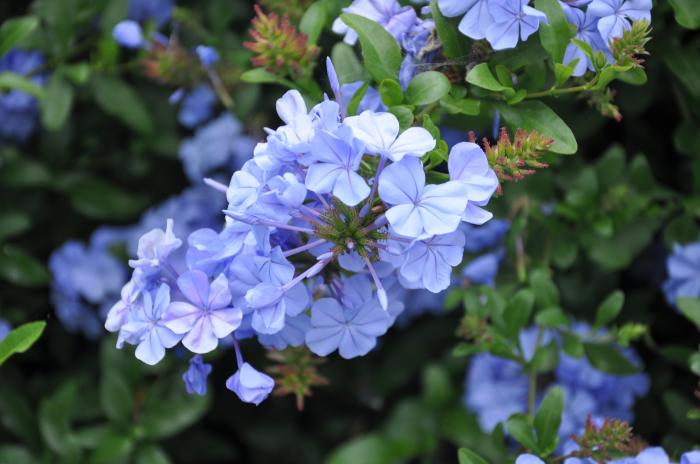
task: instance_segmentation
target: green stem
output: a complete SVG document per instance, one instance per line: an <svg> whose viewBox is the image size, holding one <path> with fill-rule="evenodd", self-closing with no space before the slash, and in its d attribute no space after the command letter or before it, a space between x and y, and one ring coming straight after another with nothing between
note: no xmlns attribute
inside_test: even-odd
<svg viewBox="0 0 700 464"><path fill-rule="evenodd" d="M528 415L532 418L534 418L535 412L536 392L537 388L537 371L532 368L528 375ZM539 350L544 334L544 328L539 326L534 350L533 353L535 353Z"/></svg>
<svg viewBox="0 0 700 464"><path fill-rule="evenodd" d="M525 99L532 99L545 97L554 96L565 94L576 93L586 91L590 89L592 82L578 86L563 88L552 88L548 90L539 92L531 93L526 96Z"/></svg>

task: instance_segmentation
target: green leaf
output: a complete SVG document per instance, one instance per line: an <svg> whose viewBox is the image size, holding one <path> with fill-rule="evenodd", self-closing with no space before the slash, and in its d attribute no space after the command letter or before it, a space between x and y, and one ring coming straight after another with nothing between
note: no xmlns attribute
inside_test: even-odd
<svg viewBox="0 0 700 464"><path fill-rule="evenodd" d="M540 453L544 455L549 455L555 450L558 443L558 432L561 422L561 418L564 405L564 397L563 392L560 387L555 387L548 390L541 403L534 419L534 424Z"/></svg>
<svg viewBox="0 0 700 464"><path fill-rule="evenodd" d="M82 85L88 82L91 72L89 63L82 62L68 65L64 65L59 68L59 71L67 78L77 85Z"/></svg>
<svg viewBox="0 0 700 464"><path fill-rule="evenodd" d="M111 464L126 463L134 447L134 443L130 437L120 434L113 433L107 436L101 441L90 457L89 464Z"/></svg>
<svg viewBox="0 0 700 464"><path fill-rule="evenodd" d="M381 81L378 88L382 101L387 107L392 106L401 105L404 99L403 90L399 82L393 79L386 79Z"/></svg>
<svg viewBox="0 0 700 464"><path fill-rule="evenodd" d="M451 354L455 357L464 357L484 351L480 346L467 343L468 342L461 342L454 347Z"/></svg>
<svg viewBox="0 0 700 464"><path fill-rule="evenodd" d="M70 198L72 206L78 211L88 217L96 219L127 219L136 216L142 209L145 203L144 198L133 195L105 181L94 177L80 176L71 176L63 181L62 187Z"/></svg>
<svg viewBox="0 0 700 464"><path fill-rule="evenodd" d="M510 87L503 86L495 77L492 73L487 63L482 63L477 65L468 72L466 79L467 82L478 87L496 92L500 92L509 88Z"/></svg>
<svg viewBox="0 0 700 464"><path fill-rule="evenodd" d="M509 418L506 424L507 431L512 437L526 449L537 451L538 447L535 437L533 429L529 422L527 416L518 413Z"/></svg>
<svg viewBox="0 0 700 464"><path fill-rule="evenodd" d="M31 80L21 75L11 72L0 72L0 92L15 90L21 91L32 95L38 98L43 98L45 94L45 90Z"/></svg>
<svg viewBox="0 0 700 464"><path fill-rule="evenodd" d="M669 2L674 11L676 22L685 28L692 29L696 29L700 28L700 10L696 1L697 0L669 0Z"/></svg>
<svg viewBox="0 0 700 464"><path fill-rule="evenodd" d="M574 35L565 16L562 8L558 0L535 0L535 8L545 13L548 20L546 24L540 24L539 33L542 45L554 63L562 63L566 49L571 39Z"/></svg>
<svg viewBox="0 0 700 464"><path fill-rule="evenodd" d="M102 408L108 418L114 422L126 424L131 422L133 411L133 394L125 378L121 375L119 371L115 370L110 366L104 366L103 369L106 369L101 376L100 387L100 400Z"/></svg>
<svg viewBox="0 0 700 464"><path fill-rule="evenodd" d="M548 372L556 368L559 360L559 348L556 342L554 341L538 349L530 363L535 372L541 373Z"/></svg>
<svg viewBox="0 0 700 464"><path fill-rule="evenodd" d="M147 108L137 93L127 84L123 81L115 77L101 75L92 77L92 86L95 99L97 104L107 113L115 117L127 126L139 133L146 134L153 132L153 123Z"/></svg>
<svg viewBox="0 0 700 464"><path fill-rule="evenodd" d="M508 334L511 338L516 340L521 329L528 323L534 304L534 295L532 291L528 289L521 289L511 298L507 305L503 316Z"/></svg>
<svg viewBox="0 0 700 464"><path fill-rule="evenodd" d="M299 26L299 31L307 35L309 44L316 44L326 22L326 11L321 2L317 1L308 7L301 20Z"/></svg>
<svg viewBox="0 0 700 464"><path fill-rule="evenodd" d="M402 59L400 47L394 38L385 28L374 21L354 14L341 14L341 19L358 34L362 50L364 61L364 66L377 83L385 79L398 79L398 73Z"/></svg>
<svg viewBox="0 0 700 464"><path fill-rule="evenodd" d="M40 461L35 457L26 449L15 445L0 445L0 463L25 464L35 464Z"/></svg>
<svg viewBox="0 0 700 464"><path fill-rule="evenodd" d="M561 118L545 104L539 101L529 101L513 106L502 104L495 105L499 109L504 120L508 122L512 128L519 128L529 131L535 130L541 134L551 138L555 141L550 149L553 153L562 154L575 154L578 148L576 140L571 130Z"/></svg>
<svg viewBox="0 0 700 464"><path fill-rule="evenodd" d="M74 382L66 382L48 397L43 399L39 406L39 421L40 429L46 443L51 450L66 458L67 462L80 462L77 458L79 451L77 443L70 429L70 422L75 412L78 401L78 385Z"/></svg>
<svg viewBox="0 0 700 464"><path fill-rule="evenodd" d="M563 333L563 350L567 355L578 358L584 355L584 349L583 344L580 339L578 335L574 333Z"/></svg>
<svg viewBox="0 0 700 464"><path fill-rule="evenodd" d="M336 72L341 83L351 83L359 81L367 81L369 76L358 59L353 48L343 42L339 42L332 48L331 56Z"/></svg>
<svg viewBox="0 0 700 464"><path fill-rule="evenodd" d="M679 298L676 303L680 311L691 321L696 325L696 327L700 328L700 299L696 298Z"/></svg>
<svg viewBox="0 0 700 464"><path fill-rule="evenodd" d="M43 264L19 248L6 244L0 250L0 277L14 284L22 286L31 287L44 286L49 280L49 274L44 264Z"/></svg>
<svg viewBox="0 0 700 464"><path fill-rule="evenodd" d="M440 106L450 113L455 114L457 113L472 116L476 116L480 114L480 106L481 102L477 100L465 98L456 98L450 95L447 95L440 100Z"/></svg>
<svg viewBox="0 0 700 464"><path fill-rule="evenodd" d="M666 62L670 70L694 98L700 99L700 56L694 51L689 49L685 50L680 49L669 53L666 57Z"/></svg>
<svg viewBox="0 0 700 464"><path fill-rule="evenodd" d="M624 304L625 297L623 291L617 290L612 293L601 303L597 309L594 328L600 328L612 322L619 314Z"/></svg>
<svg viewBox="0 0 700 464"><path fill-rule="evenodd" d="M584 351L592 366L605 373L620 375L630 375L638 372L639 368L629 361L625 356L621 354L617 347L610 345L594 343L584 343Z"/></svg>
<svg viewBox="0 0 700 464"><path fill-rule="evenodd" d="M20 234L28 229L31 224L31 220L28 215L16 212L10 211L0 215L0 243L11 237Z"/></svg>
<svg viewBox="0 0 700 464"><path fill-rule="evenodd" d="M467 448L460 448L458 452L458 460L459 464L488 464L488 462L477 454Z"/></svg>
<svg viewBox="0 0 700 464"><path fill-rule="evenodd" d="M360 87L358 88L351 98L349 103L347 105L347 111L348 115L355 115L359 106L367 92L369 88L369 83L365 83Z"/></svg>
<svg viewBox="0 0 700 464"><path fill-rule="evenodd" d="M52 76L48 84L45 97L41 101L41 118L42 122L47 129L54 131L62 128L70 112L74 96L73 87L58 73Z"/></svg>
<svg viewBox="0 0 700 464"><path fill-rule="evenodd" d="M34 16L22 16L20 17L10 18L4 21L0 27L0 56L4 55L21 41L35 31L39 24L38 18Z"/></svg>
<svg viewBox="0 0 700 464"><path fill-rule="evenodd" d="M559 63L555 63L554 65L555 79L556 86L560 86L568 81L572 75L575 67L571 64L567 64L567 65Z"/></svg>
<svg viewBox="0 0 700 464"><path fill-rule="evenodd" d="M414 121L414 117L413 112L410 107L402 105L390 107L389 106L388 111L396 116L399 121L401 130L404 130L412 126Z"/></svg>
<svg viewBox="0 0 700 464"><path fill-rule="evenodd" d="M141 447L135 454L134 464L170 464L171 462L170 458L167 455L162 449L156 446L152 445L148 445L143 447Z"/></svg>
<svg viewBox="0 0 700 464"><path fill-rule="evenodd" d="M529 283L534 292L536 303L542 308L548 308L558 305L559 301L559 291L547 272L542 269L536 269L530 274Z"/></svg>
<svg viewBox="0 0 700 464"><path fill-rule="evenodd" d="M196 422L204 415L207 409L210 396L188 395L178 389L174 394L164 397L160 395L152 396L148 404L144 407L141 423L148 437L155 440L169 437L175 435Z"/></svg>
<svg viewBox="0 0 700 464"><path fill-rule="evenodd" d="M423 371L423 397L426 403L432 408L437 409L449 403L453 395L451 384L450 376L445 367L438 364L433 364L426 367Z"/></svg>
<svg viewBox="0 0 700 464"><path fill-rule="evenodd" d="M558 307L550 307L538 312L535 318L535 323L538 325L550 328L555 328L569 325L569 320L566 314Z"/></svg>
<svg viewBox="0 0 700 464"><path fill-rule="evenodd" d="M408 86L406 92L406 98L409 103L418 106L431 104L441 99L449 93L451 86L450 82L444 74L434 71L429 71L420 73L413 77Z"/></svg>
<svg viewBox="0 0 700 464"><path fill-rule="evenodd" d="M5 338L0 343L0 366L12 355L18 353L24 353L38 340L46 326L46 321L36 321L28 323L22 325L9 332Z"/></svg>
<svg viewBox="0 0 700 464"><path fill-rule="evenodd" d="M446 18L442 14L439 8L437 0L432 0L431 5L431 12L440 41L443 43L445 57L450 58L457 58L465 55L466 53L462 36L457 27Z"/></svg>

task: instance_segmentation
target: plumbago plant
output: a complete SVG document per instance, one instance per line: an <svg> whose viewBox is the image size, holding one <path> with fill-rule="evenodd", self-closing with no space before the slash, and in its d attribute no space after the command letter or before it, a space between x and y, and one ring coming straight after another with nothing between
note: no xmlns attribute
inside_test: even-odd
<svg viewBox="0 0 700 464"><path fill-rule="evenodd" d="M337 449L330 462L392 462L436 455L442 440L459 446L459 463L508 462L520 463L670 462L665 450L645 445L631 430L634 403L651 389L633 342L644 341L647 347L698 375L698 356L684 346L658 347L650 334L649 318L620 314L634 305L610 277L603 292L581 292L590 283L572 269L593 263L592 277L603 280L630 265L669 221L663 237L668 243L693 241L697 236L697 205L658 185L643 154L628 159L620 147L609 148L595 163L585 163L573 130L575 113L584 106L617 123L625 116L615 100L618 84L641 86L648 80L645 69L652 5L649 0L436 0L418 5L392 0L265 2L252 7L248 40L217 36L227 22L214 17L209 33L185 7L136 1L101 12L101 35L86 64L80 50L51 58L59 64L44 91L48 67L38 56L15 50L2 63L3 110L21 108L1 136L19 143L36 130L38 100L43 128L56 131L65 125L78 90L93 93L102 110L142 135L148 149L167 153L173 140L159 140L148 110L116 75L124 71L169 88L180 126L195 131L179 145L179 158L191 188L146 212L135 225L94 229L89 243L68 242L50 255L51 299L66 330L97 339L104 328L116 334L116 347L135 354L137 365L102 341L100 399L88 398L90 412L75 412L86 376L67 381L39 404L39 423L16 421L31 408L9 389L0 389L0 407L13 411L9 427L34 449L0 448L0 458L30 463L37 453L77 463L88 449L93 461L168 462L159 444L205 414L210 375L244 402L259 405L271 394L294 395L298 410L317 387L330 383L321 364L335 354L347 361L381 350L379 338L401 327L423 307L462 311L456 327L439 332L441 339L459 338L447 366L428 365L423 372L423 396L398 405L381 430ZM664 290L683 315L698 324L697 251L693 244L675 248ZM664 445L685 464L698 462L698 452L676 453L691 448L698 435L686 422L697 415L683 396L670 393L663 400L673 415L674 435ZM99 221L105 206L91 202L109 189L66 176L51 187L69 193L74 208ZM45 323L36 321L9 332L0 324L0 361L27 349L41 334ZM450 369L470 357L462 408L449 383ZM278 117L254 112L257 85L269 85ZM1 45L37 26L28 17L3 30ZM694 120L690 118L674 142L692 153ZM128 209L132 198L125 194L106 206ZM6 247L1 263L27 261ZM669 67L684 68L688 60L671 56ZM269 364L254 356L263 347ZM688 22L688 8L674 6ZM692 93L697 84L681 81Z"/></svg>

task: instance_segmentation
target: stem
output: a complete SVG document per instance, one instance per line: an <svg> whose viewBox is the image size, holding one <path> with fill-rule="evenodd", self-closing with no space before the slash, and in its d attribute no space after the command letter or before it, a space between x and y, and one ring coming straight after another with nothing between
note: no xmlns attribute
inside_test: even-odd
<svg viewBox="0 0 700 464"><path fill-rule="evenodd" d="M537 372L533 369L528 375L528 415L534 419L535 411L536 394L537 386ZM544 328L539 326L535 345L535 349L533 353L533 357L538 350L541 344L544 333Z"/></svg>
<svg viewBox="0 0 700 464"><path fill-rule="evenodd" d="M239 370L244 363L244 362L238 342L235 336L235 333L232 333L231 336L233 343L234 351L235 349L236 360Z"/></svg>
<svg viewBox="0 0 700 464"><path fill-rule="evenodd" d="M283 256L288 257L301 252L311 249L326 243L326 239L319 239L314 241L313 241L301 246L288 250L283 253Z"/></svg>
<svg viewBox="0 0 700 464"><path fill-rule="evenodd" d="M525 261L525 255L523 241L521 236L517 236L515 240L516 256L516 269L519 282L524 283L527 279L527 271Z"/></svg>
<svg viewBox="0 0 700 464"><path fill-rule="evenodd" d="M360 218L364 218L369 211L373 202L378 188L379 178L382 171L386 162L386 156L381 155L377 168L375 179L372 185L370 193L366 204L362 208L360 212Z"/></svg>
<svg viewBox="0 0 700 464"><path fill-rule="evenodd" d="M233 106L233 100L223 83L219 76L212 68L207 66L205 67L208 76L212 84L217 95L222 103L226 109L231 109Z"/></svg>
<svg viewBox="0 0 700 464"><path fill-rule="evenodd" d="M551 96L555 96L565 94L576 93L585 91L589 90L591 85L593 84L593 81L582 85L572 87L562 88L552 88L548 90L539 92L531 93L526 96L525 99L532 99Z"/></svg>
<svg viewBox="0 0 700 464"><path fill-rule="evenodd" d="M227 193L228 187L225 185L211 178L204 178L204 183L208 186L218 191L223 193Z"/></svg>

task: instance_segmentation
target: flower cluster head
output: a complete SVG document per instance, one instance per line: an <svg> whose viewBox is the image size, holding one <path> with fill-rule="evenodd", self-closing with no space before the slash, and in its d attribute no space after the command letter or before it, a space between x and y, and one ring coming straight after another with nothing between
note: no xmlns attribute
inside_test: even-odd
<svg viewBox="0 0 700 464"><path fill-rule="evenodd" d="M494 167L494 170L501 181L517 181L535 173L535 169L539 169L549 167L546 163L539 161L540 157L549 150L554 140L544 136L535 131L529 133L522 129L517 129L514 140L511 140L506 129L501 128L496 145L491 145L486 137L483 141L483 147L490 165ZM475 136L471 132L470 136L474 142Z"/></svg>
<svg viewBox="0 0 700 464"><path fill-rule="evenodd" d="M672 253L667 260L667 267L668 277L663 286L663 290L667 300L670 304L675 305L677 298L696 298L700 297L700 241L684 245L674 244Z"/></svg>
<svg viewBox="0 0 700 464"><path fill-rule="evenodd" d="M24 142L34 131L38 122L38 102L35 96L20 90L13 90L6 92L0 92L0 136L0 145L7 141L18 142ZM39 72L44 63L44 57L40 52L17 49L12 49L0 58L0 73L9 72L28 77L36 85L43 86L46 81L46 75Z"/></svg>
<svg viewBox="0 0 700 464"><path fill-rule="evenodd" d="M608 63L616 62L621 65L629 64L626 60L635 59L635 55L644 54L644 46L647 40L648 21L650 21L652 4L651 0L586 0L584 1L565 1L561 2L566 18L576 29L575 38L589 45L595 53L601 52ZM582 76L588 70L594 70L595 66L592 60L579 45L572 43L567 46L563 62L567 64L575 63L573 76ZM645 26L640 28L637 22ZM625 60L620 59L624 53ZM622 44L619 40L625 37ZM630 30L635 32L630 36ZM612 50L619 50L615 54Z"/></svg>
<svg viewBox="0 0 700 464"><path fill-rule="evenodd" d="M204 354L216 349L224 339L235 344L239 369L226 384L244 401L258 403L268 395L274 382L244 361L237 342L254 337L264 346L277 349L304 346L321 357L336 352L345 359L368 354L404 309L401 288L439 292L450 286L451 270L461 262L465 244L461 223L483 224L492 214L483 209L499 183L483 152L476 144L462 143L452 148L447 165L449 180L440 184L428 183L422 159L437 143L427 130L417 126L402 130L393 114L367 110L356 116L348 116L334 69L328 59L329 76L336 101L327 98L309 110L300 93L292 89L277 101L277 111L284 124L276 129L266 129L267 139L256 146L252 157L232 177L228 186L207 179L207 183L227 196L224 230L200 229L184 237L174 233L178 217L142 235L135 258L129 262L134 275L123 291L121 300L111 310L105 327L120 334L118 344L137 345L136 356L148 364L160 361L166 349L180 342L193 353Z"/></svg>
<svg viewBox="0 0 700 464"><path fill-rule="evenodd" d="M561 351L560 362L554 373L553 385L561 387L565 397L565 407L559 432L560 440L565 441L573 434L583 432L589 418L601 423L606 417L627 421L633 418L633 408L636 398L644 395L649 387L649 377L641 373L623 376L604 373L591 366L585 357L575 358ZM486 353L476 355L471 362L466 381L465 405L476 413L483 430L490 431L500 422L506 421L511 414L525 412L527 408L528 380L519 363ZM520 344L526 359L533 357L537 328L529 328L520 333ZM589 342L605 336L605 332L592 332L588 324L578 323L572 328ZM640 365L639 358L632 349L624 349L621 353L634 364ZM555 334L545 331L541 344L547 344L553 340L559 342Z"/></svg>
<svg viewBox="0 0 700 464"><path fill-rule="evenodd" d="M264 68L271 72L281 75L291 76L296 78L301 77L309 73L312 64L321 49L315 45L309 44L307 36L297 30L287 16L280 17L277 13L273 12L266 15L259 6L255 5L256 16L252 21L252 27L250 31L252 41L244 42L244 46L257 54L250 60L254 66Z"/></svg>

